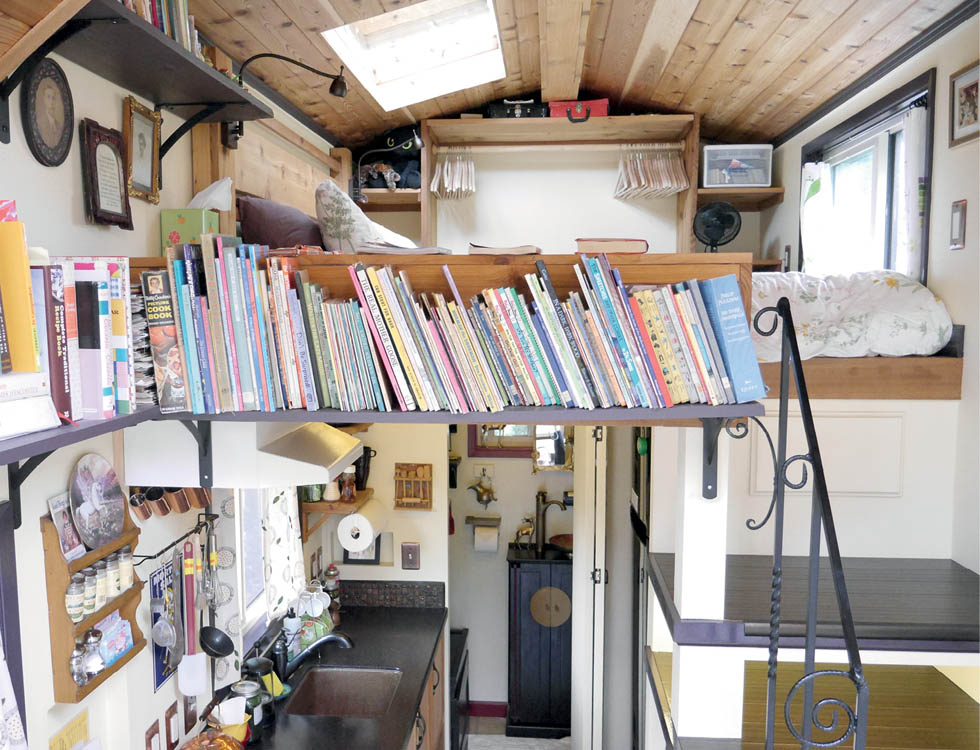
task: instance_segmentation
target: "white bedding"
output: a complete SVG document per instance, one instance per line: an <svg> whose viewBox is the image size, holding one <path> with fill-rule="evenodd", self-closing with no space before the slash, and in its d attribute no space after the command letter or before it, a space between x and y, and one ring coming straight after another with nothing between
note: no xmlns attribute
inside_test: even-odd
<svg viewBox="0 0 980 750"><path fill-rule="evenodd" d="M780 297L786 296L790 302L802 358L933 355L949 342L952 331L952 322L944 303L918 282L894 271L873 271L844 276L817 277L795 272L753 274L752 316L766 306L775 306ZM761 336L753 329L753 336L759 360L764 362L779 361L781 342L779 335ZM759 323L765 328L772 323L766 315Z"/></svg>

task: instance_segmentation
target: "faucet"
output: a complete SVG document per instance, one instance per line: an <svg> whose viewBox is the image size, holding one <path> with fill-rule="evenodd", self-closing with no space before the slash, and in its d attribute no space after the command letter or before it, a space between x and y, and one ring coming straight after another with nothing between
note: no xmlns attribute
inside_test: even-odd
<svg viewBox="0 0 980 750"><path fill-rule="evenodd" d="M546 537L545 526L545 518L547 510L550 506L555 505L559 506L562 511L566 511L567 507L563 500L548 500L546 492L542 490L537 492L536 497L536 515L535 519L536 549L539 557L543 554L543 550Z"/></svg>
<svg viewBox="0 0 980 750"><path fill-rule="evenodd" d="M284 632L280 634L273 648L273 660L275 664L275 670L284 684L288 679L305 660L322 645L333 642L342 648L348 649L353 647L352 640L345 634L334 630L317 639L295 656L292 660L288 660L288 646Z"/></svg>

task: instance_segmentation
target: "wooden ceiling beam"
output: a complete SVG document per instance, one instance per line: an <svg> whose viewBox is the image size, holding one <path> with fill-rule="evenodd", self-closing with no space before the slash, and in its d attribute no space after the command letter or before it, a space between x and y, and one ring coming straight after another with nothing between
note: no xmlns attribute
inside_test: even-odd
<svg viewBox="0 0 980 750"><path fill-rule="evenodd" d="M85 5L87 0L62 0L58 4L47 3L43 6L47 9L43 16L35 25L31 26L16 18L0 13L0 53L0 82L12 73L51 36L80 9Z"/></svg>
<svg viewBox="0 0 980 750"><path fill-rule="evenodd" d="M621 90L620 101L629 100L631 90L639 80L655 84L660 80L692 17L697 5L686 0L655 0L638 46L632 65Z"/></svg>
<svg viewBox="0 0 980 750"><path fill-rule="evenodd" d="M590 75L586 82L589 89L597 91L618 101L620 97L632 66L642 37L657 0L611 0L602 46L598 54L598 61L590 60ZM601 13L596 23L602 24Z"/></svg>
<svg viewBox="0 0 980 750"><path fill-rule="evenodd" d="M586 39L593 0L538 0L538 19L540 34L540 47L541 93L542 101L577 99L582 76Z"/></svg>

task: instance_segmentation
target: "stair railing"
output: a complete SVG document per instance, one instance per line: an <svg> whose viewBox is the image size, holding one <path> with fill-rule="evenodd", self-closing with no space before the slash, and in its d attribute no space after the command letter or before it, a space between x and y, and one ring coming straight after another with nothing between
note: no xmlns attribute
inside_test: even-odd
<svg viewBox="0 0 980 750"><path fill-rule="evenodd" d="M787 728L803 749L840 746L852 737L854 750L864 750L866 744L869 690L864 676L827 486L789 301L783 296L774 307L764 307L754 316L753 325L758 333L765 336L774 335L781 326L781 355L778 430L775 446L761 421L752 418L765 432L774 464L774 487L769 509L762 521L748 520L746 525L753 530L761 529L771 517L774 524L773 560L771 594L766 721L766 750L775 749L776 683L781 615L784 511L785 488L800 489L808 482L807 463L812 470L810 546L808 564L808 600L805 643L804 674L790 689L784 703L783 712ZM848 661L848 670L817 670L815 666L817 611L820 566L821 532L825 541ZM792 372L808 453L786 458L790 376ZM814 701L815 682L822 677L842 677L853 683L856 693L854 708L840 698L830 697ZM741 438L748 433L747 422L731 422L726 428L732 437ZM793 714L794 697L803 688L802 722L796 726ZM802 463L802 478L795 483L788 476L788 469L796 462ZM832 739L813 740L814 728L825 734L836 734ZM767 329L759 321L767 314L773 314L772 323Z"/></svg>

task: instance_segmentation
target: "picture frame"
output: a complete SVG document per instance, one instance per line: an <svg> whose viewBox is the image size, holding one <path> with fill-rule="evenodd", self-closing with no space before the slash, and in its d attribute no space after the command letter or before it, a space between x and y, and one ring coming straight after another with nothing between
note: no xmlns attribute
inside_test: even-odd
<svg viewBox="0 0 980 750"><path fill-rule="evenodd" d="M122 135L119 131L103 127L93 120L85 117L79 124L81 148L83 185L85 194L87 219L93 223L118 226L132 231L133 225L127 185L125 149Z"/></svg>
<svg viewBox="0 0 980 750"><path fill-rule="evenodd" d="M64 71L54 60L44 58L28 71L21 85L21 118L26 142L34 158L44 166L55 167L63 163L70 152L74 131L74 115L72 94Z"/></svg>
<svg viewBox="0 0 980 750"><path fill-rule="evenodd" d="M963 199L952 202L950 229L950 250L961 250L965 248L966 244L966 236L967 224L966 220L967 212L967 200Z"/></svg>
<svg viewBox="0 0 980 750"><path fill-rule="evenodd" d="M161 131L162 118L160 113L145 106L130 95L124 99L123 112L123 139L125 144L127 187L130 196L155 204L159 204L159 174Z"/></svg>
<svg viewBox="0 0 980 750"><path fill-rule="evenodd" d="M957 71L950 76L949 117L949 147L952 148L972 141L980 137L980 102L977 97L980 92L980 59Z"/></svg>
<svg viewBox="0 0 980 750"><path fill-rule="evenodd" d="M343 564L370 565L380 565L381 541L380 533L368 548L360 552L351 552L345 549L343 553Z"/></svg>

